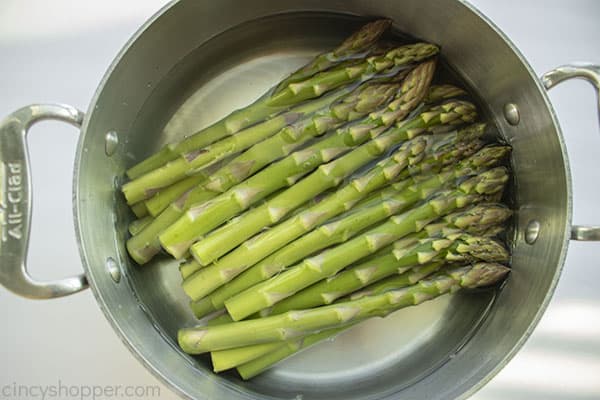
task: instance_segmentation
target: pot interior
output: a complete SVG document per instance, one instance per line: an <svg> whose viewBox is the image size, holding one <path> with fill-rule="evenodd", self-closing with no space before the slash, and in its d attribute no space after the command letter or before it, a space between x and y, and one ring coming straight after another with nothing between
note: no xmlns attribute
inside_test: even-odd
<svg viewBox="0 0 600 400"><path fill-rule="evenodd" d="M78 184L79 229L82 240L82 251L95 292L111 321L142 359L160 376L186 395L201 398L246 398L375 399L404 393L409 398L431 378L440 385L436 394L444 398L457 390L464 392L481 380L500 363L525 333L525 328L515 333L502 353L480 363L492 367L464 377L459 383L442 389L445 372L463 368L476 360L478 348L471 348L471 339L483 335L489 345L489 332L479 327L490 324L488 316L502 314L508 324L510 301L523 302L523 289L515 291L510 282L501 292L483 291L445 296L417 307L399 311L388 317L363 323L280 364L268 372L245 383L233 372L212 375L209 356L190 357L178 349L176 337L178 328L197 324L188 306L188 299L182 291L178 263L163 254L141 268L128 258L124 245L128 225L134 218L115 189L121 182L124 169L167 143L190 134L252 101L287 74L305 63L315 54L333 47L363 23L364 19L340 13L324 12L294 12L257 18L233 26L175 55L166 40L154 44L157 52L170 59L168 66L157 60L135 60L133 64L118 63L96 102L82 145ZM479 99L483 94L475 81L450 59L443 57L438 66L438 83L456 82L469 89L484 121L511 143L513 133L506 133L493 107ZM120 134L121 144L116 154L109 157L103 154L102 137L110 129ZM117 259L122 271L122 280L115 284L106 273L103 262L109 257ZM412 39L396 31L390 33L389 39L408 41ZM517 210L520 206L516 189L507 194ZM100 222L98 212L103 210L115 218ZM139 40L128 52L146 51ZM453 360L464 356L466 351L468 355L461 366ZM532 307L540 308L543 301L538 300ZM519 169L518 160L512 159L518 174ZM524 263L515 268L529 268ZM547 294L550 283L544 283ZM515 252L520 239L517 234Z"/></svg>

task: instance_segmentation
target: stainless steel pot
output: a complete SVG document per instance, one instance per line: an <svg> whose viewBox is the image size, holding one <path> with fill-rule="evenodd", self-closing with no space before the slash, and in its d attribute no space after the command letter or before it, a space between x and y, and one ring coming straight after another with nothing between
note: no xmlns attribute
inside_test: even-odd
<svg viewBox="0 0 600 400"><path fill-rule="evenodd" d="M442 399L467 397L481 387L510 360L528 337L547 306L560 274L569 239L600 240L600 228L571 226L571 182L562 135L544 89L570 78L581 77L600 89L600 68L592 65L559 67L538 79L516 49L500 31L475 10L457 0L351 1L288 0L243 2L228 0L217 2L182 0L165 8L140 29L115 60L100 85L86 115L67 105L33 105L14 112L0 124L2 239L0 243L0 283L18 294L34 298L50 298L76 293L89 285L116 332L146 367L180 395L193 398L234 399L270 398L377 399L387 398ZM189 358L178 349L174 335L179 327L194 322L179 287L179 276L171 261L164 259L139 269L128 259L123 244L130 215L116 189L126 166L176 137L192 132L253 99L295 66L301 65L311 54L332 46L360 23L358 16L385 16L393 18L397 29L441 45L447 62L456 73L481 98L483 110L514 148L516 229L514 239L512 277L498 294L480 293L443 298L358 327L313 351L306 352L252 381L244 383L233 374L213 375L206 358ZM31 212L31 190L25 138L31 125L43 119L57 119L81 127L74 180L74 210L84 274L55 282L36 282L28 276L25 264Z"/></svg>

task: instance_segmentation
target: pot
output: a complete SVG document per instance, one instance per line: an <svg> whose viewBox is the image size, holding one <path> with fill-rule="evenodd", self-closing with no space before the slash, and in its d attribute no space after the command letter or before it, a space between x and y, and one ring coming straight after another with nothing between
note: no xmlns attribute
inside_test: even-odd
<svg viewBox="0 0 600 400"><path fill-rule="evenodd" d="M85 114L66 105L31 105L8 116L0 126L0 151L3 197L2 240L0 244L0 282L15 293L32 298L50 298L68 295L90 287L113 328L143 364L168 386L184 397L226 399L280 398L351 399L418 398L443 399L468 397L495 375L521 347L543 314L559 278L569 239L600 240L600 228L571 226L571 180L562 135L545 90L568 78L584 78L600 88L600 68L592 65L564 66L549 72L539 80L509 40L488 20L468 5L455 0L423 1L320 2L313 0L294 1L214 2L183 0L167 6L137 32L110 67ZM314 351L306 352L252 381L243 382L233 374L214 375L206 358L186 356L176 345L177 328L193 323L174 263L163 258L141 269L128 259L124 246L130 214L117 190L125 168L177 137L192 132L255 98L287 72L302 64L311 54L332 47L362 22L361 16L388 16L400 30L441 45L448 68L477 94L483 112L513 146L515 229L513 241L513 273L499 293L485 292L442 298L413 310L404 310L390 317L363 324ZM81 127L74 178L75 221L84 274L55 282L35 282L28 274L25 264L31 212L31 189L25 137L32 124L45 119L56 119ZM461 22L448 26L448 19Z"/></svg>

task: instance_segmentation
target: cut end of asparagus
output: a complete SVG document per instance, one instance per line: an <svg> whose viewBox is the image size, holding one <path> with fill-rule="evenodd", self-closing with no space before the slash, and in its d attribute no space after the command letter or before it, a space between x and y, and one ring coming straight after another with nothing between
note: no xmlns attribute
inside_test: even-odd
<svg viewBox="0 0 600 400"><path fill-rule="evenodd" d="M139 245L135 239L138 238L134 236L127 241L126 246L129 254L134 260L140 266L145 264L149 262L155 255L159 253L161 249L160 246L152 243L146 243L142 246Z"/></svg>
<svg viewBox="0 0 600 400"><path fill-rule="evenodd" d="M203 336L206 334L206 330L201 327L196 327L194 328L183 328L178 331L178 343L180 347L185 353L190 354L200 354L206 352L202 350L198 350L198 345L202 340Z"/></svg>
<svg viewBox="0 0 600 400"><path fill-rule="evenodd" d="M206 297L205 298L190 301L189 305L196 318L200 319L206 316L212 312L217 310L212 303L210 298Z"/></svg>
<svg viewBox="0 0 600 400"><path fill-rule="evenodd" d="M127 177L132 180L137 178L143 175L148 172L158 168L163 165L167 162L177 157L179 154L173 152L171 145L167 145L160 150L156 153L130 168L126 172Z"/></svg>

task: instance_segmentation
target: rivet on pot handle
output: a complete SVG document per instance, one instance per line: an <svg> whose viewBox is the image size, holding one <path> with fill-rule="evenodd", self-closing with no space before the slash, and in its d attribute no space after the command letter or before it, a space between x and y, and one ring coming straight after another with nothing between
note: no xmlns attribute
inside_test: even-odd
<svg viewBox="0 0 600 400"><path fill-rule="evenodd" d="M8 289L22 296L37 299L46 299L60 297L78 292L88 287L87 279L84 274L50 282L40 282L33 279L28 273L26 263L31 221L32 199L31 177L26 137L31 125L44 120L57 120L66 122L80 128L85 114L75 108L65 105L52 105L40 104L22 108L10 115L0 123L0 223L1 227L0 238L0 283Z"/></svg>
<svg viewBox="0 0 600 400"><path fill-rule="evenodd" d="M584 79L592 84L596 90L600 122L600 65L586 64L573 64L558 67L546 73L542 77L542 82L546 89L550 89L561 82L574 78ZM573 225L571 232L571 239L583 241L600 241L600 226L585 226Z"/></svg>

